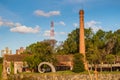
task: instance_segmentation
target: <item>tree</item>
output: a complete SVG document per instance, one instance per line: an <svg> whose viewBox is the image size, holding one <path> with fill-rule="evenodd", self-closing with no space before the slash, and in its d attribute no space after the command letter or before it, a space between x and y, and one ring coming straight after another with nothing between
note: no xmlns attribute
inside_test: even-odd
<svg viewBox="0 0 120 80"><path fill-rule="evenodd" d="M120 29L116 31L115 30L114 34L116 37L116 41L114 42L116 42L113 48L113 52L111 52L118 56L120 56Z"/></svg>
<svg viewBox="0 0 120 80"><path fill-rule="evenodd" d="M103 64L105 62L106 58L105 56L108 54L120 55L120 30L118 30L114 32L110 31L106 32L102 30L98 30L97 32L93 33L92 29L90 27L89 29L85 29L85 39L86 53L86 57L89 62L90 63L95 65L99 64ZM69 34L68 33L68 38L63 42L62 43L60 46L56 47L56 52L55 50L54 52L55 48L51 45L53 45L57 42L53 40L51 44L51 40L45 40L40 42L34 43L27 47L25 52L23 53L34 54L33 58L40 57L41 57L40 61L39 59L37 60L36 58L36 61L40 62L41 61L48 61L53 62L52 60L56 61L52 58L53 53L64 54L75 54L79 52L79 28L78 28L74 30ZM32 61L34 61L33 59Z"/></svg>
<svg viewBox="0 0 120 80"><path fill-rule="evenodd" d="M97 64L101 64L102 66L102 64L104 61L104 55L105 57L104 49L105 45L104 47L105 43L105 32L103 30L99 30L95 33L97 34L93 34L88 43L88 40L87 43L89 45L85 45L87 46L87 51L86 49L87 54L87 58L90 64L93 66L92 64L94 64L94 66L96 66L95 68L97 69L97 65ZM101 66L101 71L102 71L102 67Z"/></svg>
<svg viewBox="0 0 120 80"><path fill-rule="evenodd" d="M0 57L0 64L4 63L3 62L3 57Z"/></svg>
<svg viewBox="0 0 120 80"><path fill-rule="evenodd" d="M40 54L38 55L47 54L52 54L53 52L53 47L52 47L50 42L45 41L41 41L41 42L34 43L28 46L25 51L24 53L31 54Z"/></svg>
<svg viewBox="0 0 120 80"><path fill-rule="evenodd" d="M73 69L72 71L76 73L82 72L85 71L84 66L83 60L81 59L83 59L83 55L79 53L75 54L74 53L74 57L73 64L74 62Z"/></svg>
<svg viewBox="0 0 120 80"><path fill-rule="evenodd" d="M48 41L43 41L35 43L34 43L27 47L23 54L27 53L25 54L32 54L30 56L25 59L25 60L30 68L36 70L40 62L47 61L45 62L50 62L54 64L56 61L56 60L53 54L53 46L50 45L52 44Z"/></svg>
<svg viewBox="0 0 120 80"><path fill-rule="evenodd" d="M79 52L79 28L78 28L74 30L69 34L68 33L68 38L61 44L63 45L60 45L57 51L57 53L64 54L74 54ZM87 29L85 29L85 39L87 43L85 44L87 45L86 48L87 49L90 44L89 42L91 42L91 38L93 37L93 33L91 28Z"/></svg>
<svg viewBox="0 0 120 80"><path fill-rule="evenodd" d="M107 54L106 57L106 62L111 65L111 72L112 70L112 64L113 64L115 60L115 56L112 54Z"/></svg>
<svg viewBox="0 0 120 80"><path fill-rule="evenodd" d="M10 74L14 74L14 63L12 62L10 62L10 71L11 69Z"/></svg>
<svg viewBox="0 0 120 80"><path fill-rule="evenodd" d="M68 38L64 41L62 45L59 45L63 47L58 48L57 53L64 54L74 54L79 52L79 44L78 46L79 40L79 30L78 27L75 31L74 29L69 35L68 33Z"/></svg>

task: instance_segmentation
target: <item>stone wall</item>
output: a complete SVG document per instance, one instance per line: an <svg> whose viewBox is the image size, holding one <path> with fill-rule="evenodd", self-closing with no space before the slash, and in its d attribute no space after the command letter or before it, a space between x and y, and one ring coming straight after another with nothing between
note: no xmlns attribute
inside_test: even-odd
<svg viewBox="0 0 120 80"><path fill-rule="evenodd" d="M26 74L23 75L22 73L22 75L18 74L16 75L12 75L8 77L10 78L7 80L90 80L90 79L89 75L85 74L72 74L74 75L70 74L69 75L67 74L63 74L65 75L59 74L55 74L51 75L43 74L45 75L41 74L36 75ZM99 74L98 76L98 80L120 80L120 74ZM94 73L93 75L92 73L92 77L93 79L91 80L96 80L95 77Z"/></svg>

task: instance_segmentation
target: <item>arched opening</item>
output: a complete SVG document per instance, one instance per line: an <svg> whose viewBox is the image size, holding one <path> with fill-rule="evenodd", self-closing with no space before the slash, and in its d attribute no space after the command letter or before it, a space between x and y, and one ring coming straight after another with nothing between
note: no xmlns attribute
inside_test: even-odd
<svg viewBox="0 0 120 80"><path fill-rule="evenodd" d="M38 71L41 73L48 72L52 71L50 72L56 72L55 68L51 63L47 62L43 62L38 65Z"/></svg>

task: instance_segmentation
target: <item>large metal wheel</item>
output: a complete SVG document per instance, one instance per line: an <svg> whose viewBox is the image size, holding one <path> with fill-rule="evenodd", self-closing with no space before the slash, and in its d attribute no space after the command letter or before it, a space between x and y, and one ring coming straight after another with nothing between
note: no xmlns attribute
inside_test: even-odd
<svg viewBox="0 0 120 80"><path fill-rule="evenodd" d="M44 67L42 70L41 66L45 64L46 65L48 65L51 69L52 72L56 72L55 68L51 63L47 62L43 62L38 65L38 70L40 73L44 73L45 71Z"/></svg>

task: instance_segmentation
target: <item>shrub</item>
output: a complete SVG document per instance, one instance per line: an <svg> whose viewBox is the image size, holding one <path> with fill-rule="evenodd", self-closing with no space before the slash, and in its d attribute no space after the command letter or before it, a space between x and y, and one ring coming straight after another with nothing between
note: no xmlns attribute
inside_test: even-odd
<svg viewBox="0 0 120 80"><path fill-rule="evenodd" d="M81 54L77 53L74 55L73 64L74 62L73 69L72 71L76 73L82 72L85 71L84 66L83 59L82 61L83 55Z"/></svg>

